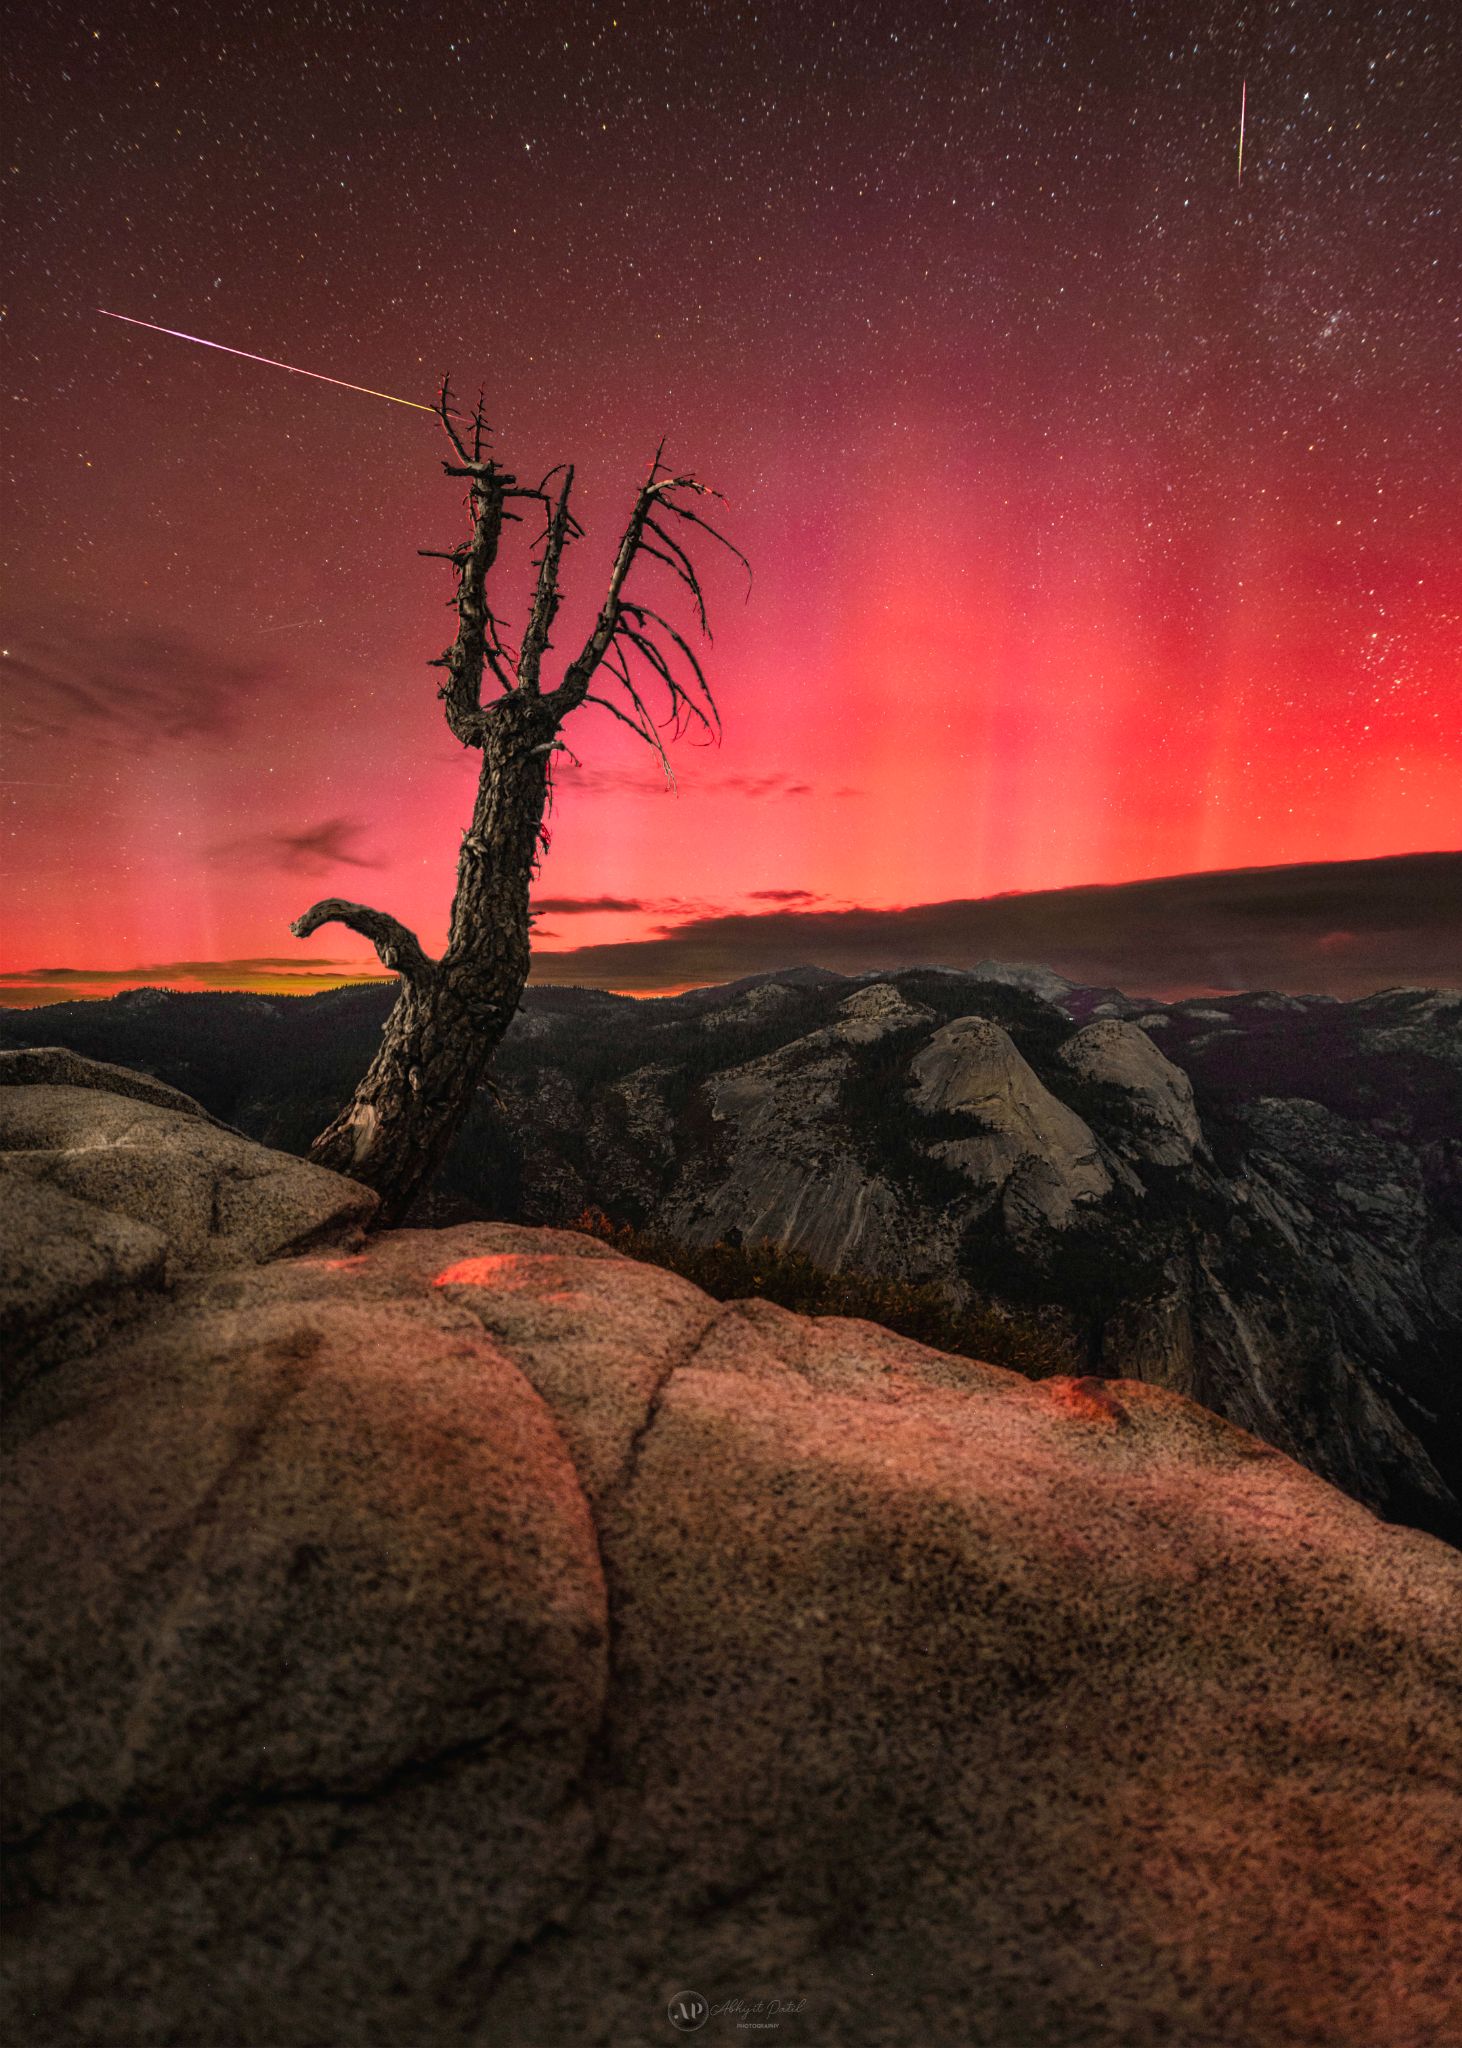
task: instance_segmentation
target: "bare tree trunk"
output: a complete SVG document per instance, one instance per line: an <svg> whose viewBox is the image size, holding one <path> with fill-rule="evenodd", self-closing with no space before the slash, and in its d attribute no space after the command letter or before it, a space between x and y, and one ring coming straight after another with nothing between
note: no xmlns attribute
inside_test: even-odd
<svg viewBox="0 0 1462 2048"><path fill-rule="evenodd" d="M471 826L463 838L446 952L434 962L407 928L385 913L335 898L316 903L291 928L301 938L328 923L340 923L370 939L383 963L400 976L400 989L374 1058L351 1100L313 1144L311 1159L375 1188L381 1198L380 1223L397 1223L438 1168L472 1101L488 1062L517 1012L531 963L529 898L549 797L551 761L563 719L586 702L600 703L666 756L627 663L633 654L668 692L672 721L697 720L711 733L715 709L698 662L680 634L657 613L623 598L624 579L640 554L652 556L690 589L704 627L704 597L686 549L654 516L674 516L721 538L704 519L677 501L677 494L705 491L691 476L661 475L658 456L638 494L612 568L607 596L587 642L554 691L540 689L540 669L560 600L557 575L565 545L580 532L569 511L571 468L554 496L544 483L530 490L481 452L486 428L480 405L471 427L471 453L455 426L445 384L439 413L459 462L444 464L449 475L468 479L469 541L443 555L457 573L457 638L436 665L447 672L440 690L450 730L483 756ZM519 651L509 653L487 600L486 585L511 500L537 501L545 515L535 594ZM588 694L599 666L606 666L632 709ZM676 658L687 661L695 680L688 690L671 670ZM489 670L501 693L484 704L481 686Z"/></svg>
<svg viewBox="0 0 1462 2048"><path fill-rule="evenodd" d="M529 890L546 807L555 721L541 698L518 695L496 701L488 713L473 821L462 843L448 948L442 960L403 967L400 990L372 1063L351 1101L312 1146L311 1159L373 1186L382 1196L381 1223L397 1223L438 1168L496 1049L518 1010L530 965Z"/></svg>

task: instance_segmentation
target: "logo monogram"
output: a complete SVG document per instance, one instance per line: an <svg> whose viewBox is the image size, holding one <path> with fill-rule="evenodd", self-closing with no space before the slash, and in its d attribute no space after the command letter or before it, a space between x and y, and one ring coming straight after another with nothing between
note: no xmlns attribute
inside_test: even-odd
<svg viewBox="0 0 1462 2048"><path fill-rule="evenodd" d="M704 2025L709 2015L710 2008L707 2000L696 1992L689 1991L678 1994L670 2003L667 2013L671 2023L679 2032L694 2032Z"/></svg>

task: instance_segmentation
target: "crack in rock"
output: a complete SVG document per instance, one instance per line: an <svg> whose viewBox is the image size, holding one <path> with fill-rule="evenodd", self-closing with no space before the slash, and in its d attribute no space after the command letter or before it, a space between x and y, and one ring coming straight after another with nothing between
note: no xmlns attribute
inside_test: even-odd
<svg viewBox="0 0 1462 2048"><path fill-rule="evenodd" d="M691 1367L715 1329L728 1317L733 1306L718 1303L710 1316L680 1356L665 1366L652 1389L644 1420L633 1433L627 1447L620 1474L606 1505L619 1505L632 1489L644 1450L657 1421L671 1382L677 1374Z"/></svg>
<svg viewBox="0 0 1462 2048"><path fill-rule="evenodd" d="M512 1977L554 1944L571 1939L582 1916L592 1910L610 1874L614 1827L603 1811L606 1796L622 1788L613 1766L614 1728L619 1671L620 1635L614 1577L607 1562L601 1520L585 1497L604 1584L608 1636L606 1682L600 1716L566 1804L581 1799L591 1815L594 1832L584 1858L578 1890L572 1902L513 1944L489 1973L481 1993L484 2002L496 1997ZM662 1369L650 1396L645 1416L629 1442L620 1474L602 1509L606 1519L631 1493L645 1447L657 1422L673 1378L691 1366L714 1331L734 1310L734 1305L717 1304L687 1346Z"/></svg>
<svg viewBox="0 0 1462 2048"><path fill-rule="evenodd" d="M149 1561L151 1571L161 1573L181 1565L186 1568L160 1616L153 1622L144 1672L123 1726L116 1764L116 1795L119 1801L136 1778L137 1767L160 1691L178 1651L181 1620L197 1594L208 1542L218 1522L224 1501L242 1472L254 1461L285 1408L303 1390L309 1361L321 1350L323 1339L317 1331L304 1331L287 1344L274 1347L279 1355L279 1370L250 1424L241 1431L229 1460L212 1479L188 1516L165 1534Z"/></svg>

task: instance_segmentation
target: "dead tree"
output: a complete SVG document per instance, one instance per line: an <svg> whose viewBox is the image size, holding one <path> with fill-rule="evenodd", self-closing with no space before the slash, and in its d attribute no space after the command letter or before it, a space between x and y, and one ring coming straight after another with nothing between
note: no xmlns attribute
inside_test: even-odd
<svg viewBox="0 0 1462 2048"><path fill-rule="evenodd" d="M413 933L387 913L335 898L318 901L291 926L297 938L337 922L367 938L401 983L374 1059L351 1100L311 1147L312 1160L360 1180L380 1193L382 1223L398 1221L439 1165L519 1004L530 964L530 885L544 840L554 761L565 719L587 703L598 704L627 724L669 764L645 694L660 691L674 733L696 724L712 737L720 721L700 663L685 637L657 611L625 593L631 574L646 557L663 566L688 589L701 633L709 637L705 598L690 549L699 530L749 564L695 506L712 493L692 476L665 471L658 454L637 494L611 569L606 596L586 641L553 689L544 686L543 665L561 598L559 574L565 550L582 532L570 509L573 468L553 469L537 486L524 486L484 451L488 431L480 402L470 426L461 426L444 382L438 410L452 449L443 470L467 483L468 534L455 549L418 551L450 562L456 576L456 639L435 664L446 672L439 691L451 733L483 756L471 824L462 841L446 948L440 960L429 957ZM504 525L529 511L545 520L534 554L535 586L520 645L510 650L487 596Z"/></svg>

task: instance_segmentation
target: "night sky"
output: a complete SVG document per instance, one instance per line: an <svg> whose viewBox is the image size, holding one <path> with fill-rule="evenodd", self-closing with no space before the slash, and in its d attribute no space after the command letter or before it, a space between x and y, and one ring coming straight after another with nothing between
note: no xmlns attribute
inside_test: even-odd
<svg viewBox="0 0 1462 2048"><path fill-rule="evenodd" d="M751 599L732 559L704 550L716 637L707 666L726 724L721 748L677 748L678 795L628 733L591 708L571 722L540 890L545 949L633 942L689 922L898 907L1224 868L1365 858L1462 844L1462 408L1457 397L1461 92L1452 5L874 4L534 4L27 7L9 83L5 950L13 1000L127 984L319 987L375 958L338 928L299 947L287 924L324 893L375 902L440 946L477 763L449 738L426 663L449 639L448 572L415 552L455 542L463 514L430 417L96 317L100 306L421 401L449 368L464 394L484 385L500 458L530 480L569 457L588 537L569 554L561 659L597 603L619 523L656 445L728 494L724 524L757 570ZM523 554L505 556L496 600L521 618Z"/></svg>

